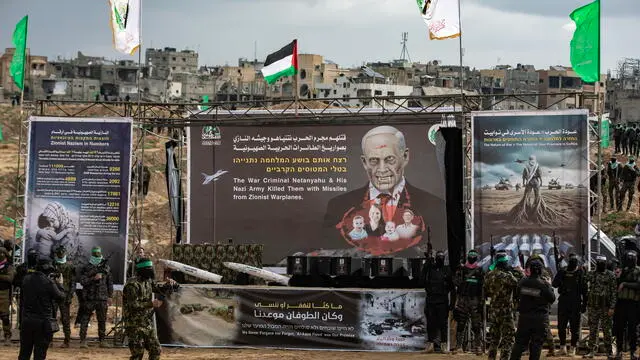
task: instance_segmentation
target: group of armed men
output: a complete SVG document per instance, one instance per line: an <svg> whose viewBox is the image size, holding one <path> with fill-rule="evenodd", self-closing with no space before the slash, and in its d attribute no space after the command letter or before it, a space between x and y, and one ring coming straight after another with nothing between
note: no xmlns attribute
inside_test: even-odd
<svg viewBox="0 0 640 360"><path fill-rule="evenodd" d="M606 170L602 170L603 211L607 211L607 202L610 210L622 211L625 199L628 198L626 211L630 210L636 188L640 192L640 184L637 184L637 180L640 175L640 168L636 165L636 160L640 155L640 128L635 123L629 126L620 124L614 126L613 133L615 145L615 151L607 165ZM621 164L616 157L617 153L628 157L627 164ZM597 191L593 185L591 190ZM592 186L595 180L592 176ZM603 193L606 189L607 193Z"/></svg>
<svg viewBox="0 0 640 360"><path fill-rule="evenodd" d="M19 360L28 360L33 352L34 360L44 360L54 333L59 331L57 316L59 312L64 336L62 347L68 348L71 340L71 318L70 309L74 293L78 298L79 307L75 325L80 327L80 348L87 348L87 329L91 316L95 311L98 322L99 347L109 347L106 341L106 331L107 311L113 295L113 285L111 271L103 257L101 247L92 248L88 264L77 269L67 258L65 247L55 248L53 259L39 258L36 250L28 250L26 261L14 268L12 261L12 244L6 245L0 247L0 318L6 347L11 345L12 332L10 319L12 292L19 288L18 311L18 324L20 335L20 347ZM131 265L132 272L123 290L123 314L125 335L127 336L132 360L142 359L146 348L151 360L160 359L160 345L155 335L151 316L154 310L162 305L162 301L153 299L153 293L158 291L162 285L154 281L155 274L152 262L144 256L144 250L140 249L136 253L135 259ZM76 282L81 283L82 289L76 292ZM175 285L174 281L169 279L170 285Z"/></svg>
<svg viewBox="0 0 640 360"><path fill-rule="evenodd" d="M464 347L480 356L485 351L481 345L485 343L489 360L495 360L498 355L501 360L520 359L523 353L528 350L530 359L538 360L546 341L550 347L547 356L557 355L549 326L551 306L556 300L555 287L559 295L558 304L558 335L560 343L560 355L575 356L579 338L581 314L587 313L589 330L586 358L593 358L598 350L598 331L602 330L604 337L604 350L610 359L622 359L625 341L632 360L639 359L636 353L640 308L640 270L636 251L629 251L624 256L624 263L618 268L615 261L609 261L603 256L597 256L595 269L587 271L576 254L569 254L566 259L560 259L566 264L554 277L539 256L533 255L526 261L524 269L510 267L508 254L503 251L495 252L493 263L486 273L478 264L478 254L474 249L467 253L467 260L453 272L445 264L445 254L441 251L436 252L435 257L429 255L422 274L426 292L427 352L446 352L447 333L450 311L456 324L456 342L453 353L462 352ZM464 346L470 326L472 338L469 347ZM612 329L615 329L616 350L613 354ZM571 333L570 346L567 346L567 325Z"/></svg>

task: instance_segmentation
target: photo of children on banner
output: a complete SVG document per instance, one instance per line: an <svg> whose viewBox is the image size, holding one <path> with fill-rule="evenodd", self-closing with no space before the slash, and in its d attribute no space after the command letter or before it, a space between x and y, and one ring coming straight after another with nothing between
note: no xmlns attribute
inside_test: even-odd
<svg viewBox="0 0 640 360"><path fill-rule="evenodd" d="M41 258L53 259L53 249L62 246L70 253L76 250L77 244L78 231L68 211L64 206L57 202L52 202L47 204L42 213L38 216L37 223L38 228L35 238L35 246L38 253Z"/></svg>
<svg viewBox="0 0 640 360"><path fill-rule="evenodd" d="M366 200L360 206L350 209L344 216L342 220L337 226L345 240L351 245L374 256L394 253L411 247L419 243L426 228L423 217L416 214L413 209L403 206L389 205L379 198L372 200Z"/></svg>

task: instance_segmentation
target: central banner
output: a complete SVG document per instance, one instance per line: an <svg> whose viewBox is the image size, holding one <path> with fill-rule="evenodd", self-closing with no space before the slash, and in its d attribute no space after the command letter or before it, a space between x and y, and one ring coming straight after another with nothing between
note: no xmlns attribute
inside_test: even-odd
<svg viewBox="0 0 640 360"><path fill-rule="evenodd" d="M431 231L434 248L446 249L447 239L444 170L437 160L435 146L429 141L428 132L430 125L426 122L397 124L391 118L386 124L346 125L339 124L307 125L206 125L189 127L189 243L196 244L232 241L236 244L264 244L263 263L267 265L275 264L296 253L315 253L330 256L390 255L400 257L420 257L426 249L427 233Z"/></svg>
<svg viewBox="0 0 640 360"><path fill-rule="evenodd" d="M424 349L426 330L424 313L425 291L400 289L388 290L352 290L285 288L205 286L182 286L179 291L166 298L165 304L156 313L158 340L165 345L196 347L235 346L293 348L303 349L399 351L420 351Z"/></svg>

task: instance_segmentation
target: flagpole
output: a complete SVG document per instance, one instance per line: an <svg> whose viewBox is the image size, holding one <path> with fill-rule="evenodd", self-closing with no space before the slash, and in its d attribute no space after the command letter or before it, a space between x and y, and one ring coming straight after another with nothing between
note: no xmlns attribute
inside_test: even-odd
<svg viewBox="0 0 640 360"><path fill-rule="evenodd" d="M299 72L298 55L298 43L296 38L294 49L295 53L294 54L296 62L295 65L296 67L294 77L294 93L295 113L296 118L298 115L299 96L298 81Z"/></svg>
<svg viewBox="0 0 640 360"><path fill-rule="evenodd" d="M598 6L598 67L598 73L595 85L595 89L597 89L597 103L598 109L597 113L598 119L597 121L598 125L598 134L597 171L597 176L598 202L599 202L596 215L598 224L597 233L597 242L596 251L599 256L601 252L601 237L600 233L603 207L604 201L600 200L601 194L603 199L605 195L602 192L602 175L601 171L602 161L602 143L603 139L602 124L602 107L600 101L600 76L601 62L600 64L601 56L601 7L600 0L597 0Z"/></svg>
<svg viewBox="0 0 640 360"><path fill-rule="evenodd" d="M461 18L461 0L458 0L458 7L459 41L459 62L460 68L459 73L460 79L461 111L464 112L464 82L463 59L463 51ZM464 124L464 115L462 118ZM455 112L455 105L454 110ZM464 125L463 128L464 130Z"/></svg>
<svg viewBox="0 0 640 360"><path fill-rule="evenodd" d="M27 60L27 53L26 53L28 37L28 25L29 19L27 15L26 19L25 30L25 40L23 50L24 57L22 67L23 65L22 78L22 85L20 101L20 111L21 117L24 113L24 93L25 79L25 75L26 71L25 68L29 68L26 66Z"/></svg>

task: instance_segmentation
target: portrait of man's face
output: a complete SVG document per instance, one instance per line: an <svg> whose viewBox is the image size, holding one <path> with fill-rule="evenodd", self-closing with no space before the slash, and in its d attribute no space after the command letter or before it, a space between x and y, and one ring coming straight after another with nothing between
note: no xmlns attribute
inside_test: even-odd
<svg viewBox="0 0 640 360"><path fill-rule="evenodd" d="M376 134L366 138L363 148L364 153L361 157L364 167L371 182L379 191L390 192L401 180L404 174L404 169L409 160L409 149L405 149L402 153L400 149L399 139L394 134Z"/></svg>

